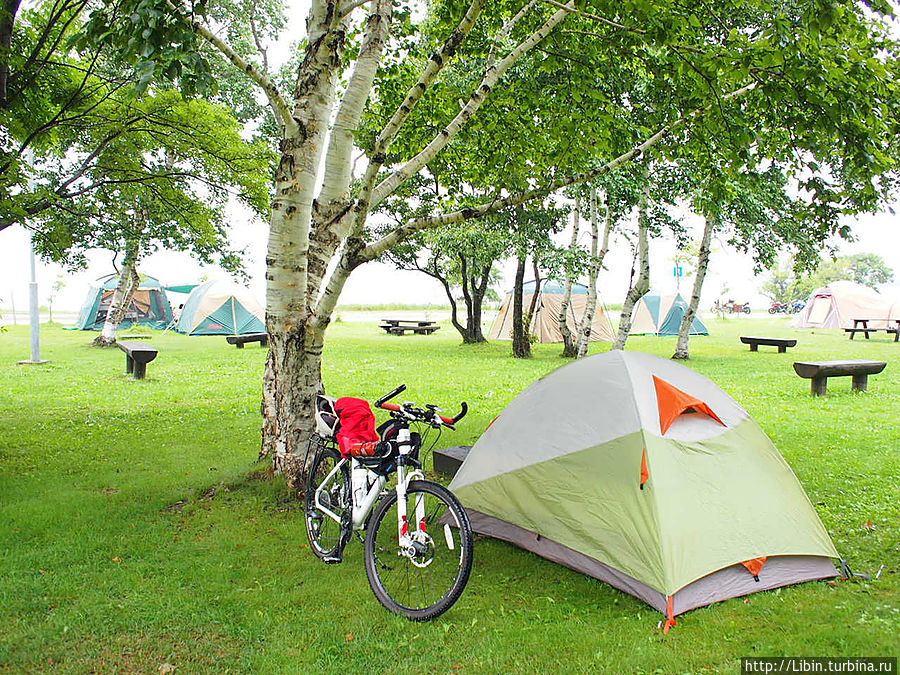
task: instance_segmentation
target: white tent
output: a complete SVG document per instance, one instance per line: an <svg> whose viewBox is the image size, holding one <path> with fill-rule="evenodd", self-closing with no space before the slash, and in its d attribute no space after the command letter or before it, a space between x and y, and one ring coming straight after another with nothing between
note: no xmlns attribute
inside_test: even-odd
<svg viewBox="0 0 900 675"><path fill-rule="evenodd" d="M894 302L870 288L848 280L839 280L814 290L810 295L804 309L791 321L794 327L809 328L837 329L854 327L854 319L870 319L869 328L886 328L888 319L900 318L900 303Z"/></svg>

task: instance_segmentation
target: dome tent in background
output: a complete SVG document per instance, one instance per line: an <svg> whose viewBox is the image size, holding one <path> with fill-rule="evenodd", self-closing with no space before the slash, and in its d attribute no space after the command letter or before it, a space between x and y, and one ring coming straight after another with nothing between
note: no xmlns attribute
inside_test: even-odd
<svg viewBox="0 0 900 675"><path fill-rule="evenodd" d="M541 284L531 332L542 343L558 343L564 341L559 328L559 313L562 306L565 290L564 284L554 281L547 281ZM505 298L490 330L489 339L510 340L512 333L513 293L511 290ZM567 325L574 334L578 322L583 315L587 303L588 291L587 286L573 283L567 321ZM615 337L601 297L598 291L597 306L592 324L591 341L614 341ZM523 284L523 312L527 312L531 304L534 293L535 283L531 281Z"/></svg>
<svg viewBox="0 0 900 675"><path fill-rule="evenodd" d="M125 329L138 325L161 330L165 329L173 319L172 309L161 284L156 278L141 274L140 283L133 296L131 303L119 327ZM99 284L91 286L80 311L76 325L77 329L86 330L101 331L106 320L119 279L116 274L98 279Z"/></svg>
<svg viewBox="0 0 900 675"><path fill-rule="evenodd" d="M873 328L887 328L887 320L900 318L900 301L895 302L866 286L847 280L839 280L814 290L810 295L803 310L793 320L791 326L802 328L842 329L854 327L854 319L871 319L869 326Z"/></svg>
<svg viewBox="0 0 900 675"><path fill-rule="evenodd" d="M556 562L599 579L648 603L672 620L678 614L722 600L800 582L838 576L831 558L838 558L837 551L796 476L764 432L745 410L713 382L676 362L641 353L616 350L575 361L544 376L514 399L471 448L449 487L466 508L475 532L510 542Z"/></svg>
<svg viewBox="0 0 900 675"><path fill-rule="evenodd" d="M677 336L685 313L688 307L687 303L679 293L664 294L652 289L639 300L634 309L630 334L637 335L643 334L661 336ZM697 314L692 322L690 331L690 335L709 335L709 330Z"/></svg>
<svg viewBox="0 0 900 675"><path fill-rule="evenodd" d="M228 282L210 281L193 288L185 304L175 327L178 332L190 335L236 335L265 332L265 312L247 289Z"/></svg>

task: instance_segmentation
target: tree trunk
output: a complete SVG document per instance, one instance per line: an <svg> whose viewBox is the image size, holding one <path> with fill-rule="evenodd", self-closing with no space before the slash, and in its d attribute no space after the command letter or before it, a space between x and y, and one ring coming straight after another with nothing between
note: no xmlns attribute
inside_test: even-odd
<svg viewBox="0 0 900 675"><path fill-rule="evenodd" d="M482 324L483 302L487 292L490 282L490 276L492 265L489 264L482 267L481 276L480 280L473 279L473 297L472 318L473 342L478 343L487 342L482 331Z"/></svg>
<svg viewBox="0 0 900 675"><path fill-rule="evenodd" d="M530 335L533 329L537 306L540 294L541 282L541 278L536 254L533 259L534 289L528 312L525 318L527 318L526 334Z"/></svg>
<svg viewBox="0 0 900 675"><path fill-rule="evenodd" d="M604 199L605 214L603 250L598 250L599 236L598 222L599 218L596 188L592 188L590 194L590 217L592 237L591 252L591 259L589 267L589 278L588 295L583 315L579 325L578 339L576 349L576 358L583 358L587 355L597 303L597 280L602 261L608 248L608 244L611 219L608 207Z"/></svg>
<svg viewBox="0 0 900 675"><path fill-rule="evenodd" d="M568 325L568 314L571 303L571 296L574 272L574 266L570 266L567 270L564 295L558 319L560 332L563 338L563 351L561 355L564 358L573 358L576 354L576 345ZM576 199L573 215L573 230L569 248L570 255L574 256L579 230L580 201Z"/></svg>
<svg viewBox="0 0 900 675"><path fill-rule="evenodd" d="M7 86L9 78L9 63L11 43L16 16L21 0L4 0L0 13L0 107L6 108L8 104Z"/></svg>
<svg viewBox="0 0 900 675"><path fill-rule="evenodd" d="M313 414L297 414L315 410L315 400L318 393L323 392L321 372L321 358L324 334L320 333L316 336L307 334L302 330L285 332L269 332L269 349L264 378L262 410L264 420L263 433L263 444L260 458L270 455L276 472L284 472L291 487L299 487L306 472L305 462L312 459L306 453L310 437L315 432L315 419Z"/></svg>
<svg viewBox="0 0 900 675"><path fill-rule="evenodd" d="M513 324L512 328L513 356L517 358L531 358L531 350L529 337L525 330L523 312L523 290L526 256L519 256L517 260L517 266L515 278L513 300Z"/></svg>
<svg viewBox="0 0 900 675"><path fill-rule="evenodd" d="M689 305L684 315L680 328L676 350L672 359L686 360L690 358L689 349L689 338L691 326L697 314L702 287L708 267L712 235L718 224L718 216L712 211L706 215L705 226L700 247L692 294Z"/></svg>
<svg viewBox="0 0 900 675"><path fill-rule="evenodd" d="M135 266L139 248L137 242L127 242L126 247L126 252L119 278L118 284L114 292L101 334L93 341L92 346L106 347L115 345L119 326L125 317L130 306L135 292L139 285L140 279Z"/></svg>
<svg viewBox="0 0 900 675"><path fill-rule="evenodd" d="M627 293L620 318L618 334L612 349L624 349L627 340L631 329L634 306L649 289L649 278L650 274L649 261L647 204L649 199L649 172L645 169L644 174L645 182L639 205L638 225L639 229L638 246L638 254L640 265L640 272L637 280Z"/></svg>

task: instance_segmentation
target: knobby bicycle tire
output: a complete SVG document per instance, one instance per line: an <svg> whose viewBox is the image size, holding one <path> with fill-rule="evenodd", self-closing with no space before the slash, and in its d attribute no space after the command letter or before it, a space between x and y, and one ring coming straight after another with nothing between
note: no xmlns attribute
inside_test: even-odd
<svg viewBox="0 0 900 675"><path fill-rule="evenodd" d="M338 524L318 509L315 504L315 492L321 482L341 459L340 453L332 447L323 445L318 448L307 477L305 500L305 522L311 549L316 556L327 562L339 562L344 548L349 538L349 523ZM334 479L333 488L323 493L323 498L328 501L327 506L338 515L345 515L349 508L350 490L350 479L349 470L345 463Z"/></svg>
<svg viewBox="0 0 900 675"><path fill-rule="evenodd" d="M471 527L467 514L455 496L446 487L430 481L416 480L409 483L407 497L410 528L415 528L415 505L417 497L424 499L426 507L426 530L431 541L414 563L410 557L400 554L397 527L396 509L397 499L396 492L389 493L380 504L370 520L366 535L365 550L365 563L368 580L375 595L386 608L413 621L428 621L446 612L459 599L468 581L473 564L474 546ZM420 597L421 601L412 602L412 595ZM429 577L436 577L438 581L428 582Z"/></svg>

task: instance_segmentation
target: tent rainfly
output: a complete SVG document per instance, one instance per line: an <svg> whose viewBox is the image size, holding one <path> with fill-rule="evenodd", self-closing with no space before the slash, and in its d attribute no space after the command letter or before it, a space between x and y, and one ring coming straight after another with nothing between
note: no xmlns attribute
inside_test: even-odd
<svg viewBox="0 0 900 675"><path fill-rule="evenodd" d="M265 311L255 300L247 289L229 283L212 281L197 286L191 293L186 302L174 330L189 335L235 335L265 332Z"/></svg>
<svg viewBox="0 0 900 675"><path fill-rule="evenodd" d="M647 334L659 336L677 336L688 304L679 293L669 294L663 294L655 290L651 290L640 299L634 309L630 334ZM697 314L692 321L690 335L708 335L709 331Z"/></svg>
<svg viewBox="0 0 900 675"><path fill-rule="evenodd" d="M166 328L173 318L172 310L161 285L157 279L144 275L140 275L140 283L133 296L120 327L125 328L139 325L161 330ZM82 330L100 331L105 323L119 279L115 274L108 277L101 277L97 282L103 282L91 286L80 312L76 327Z"/></svg>
<svg viewBox="0 0 900 675"><path fill-rule="evenodd" d="M765 433L739 404L711 381L680 364L638 352L612 351L571 363L543 377L514 399L472 447L450 486L466 508L476 532L507 541L603 581L648 603L667 616L666 631L680 613L722 600L795 583L838 576L831 559L839 555L797 478Z"/></svg>
<svg viewBox="0 0 900 675"><path fill-rule="evenodd" d="M532 326L532 332L541 343L555 343L562 342L563 338L559 328L559 313L562 307L565 289L563 285L557 282L549 281L541 285ZM509 292L504 300L490 331L489 339L510 340L512 335L513 293ZM590 341L614 341L615 337L601 298L598 292L597 306L593 320ZM588 288L580 284L573 284L570 304L567 316L567 325L574 334L578 322L583 315L588 295ZM535 282L523 283L523 311L527 311L531 304L534 296Z"/></svg>
<svg viewBox="0 0 900 675"><path fill-rule="evenodd" d="M814 290L810 295L804 308L792 321L793 326L803 328L837 329L854 327L854 319L862 318L879 321L870 321L869 326L875 328L886 328L888 319L900 318L900 303L894 303L869 287L847 280L839 280Z"/></svg>

